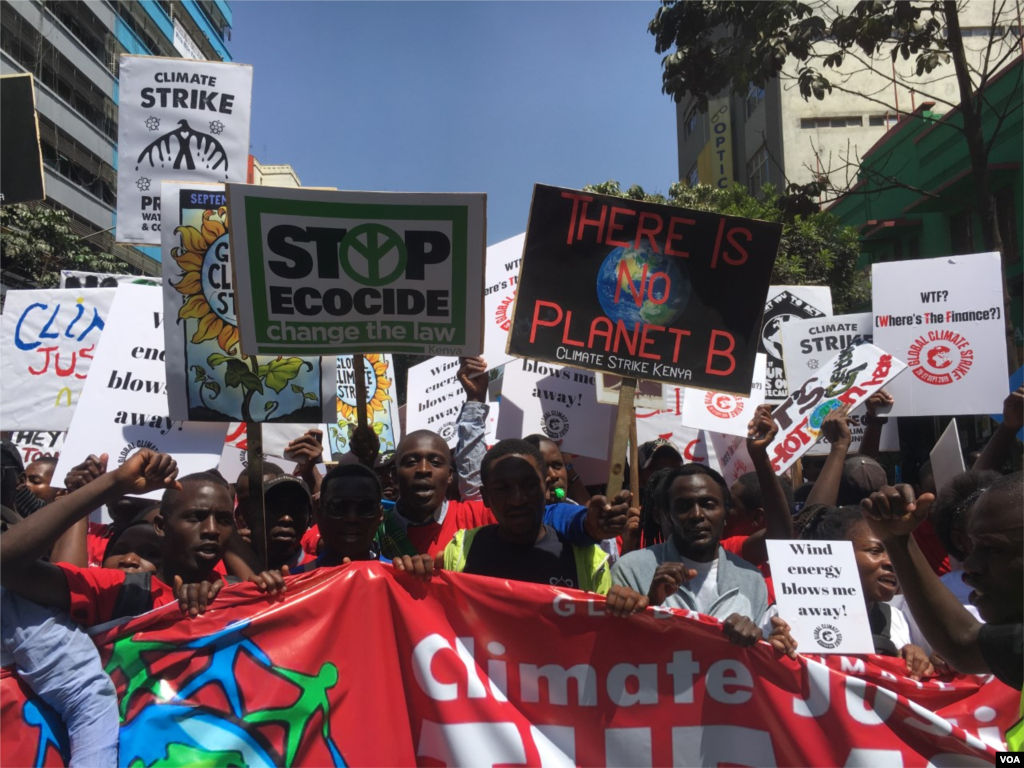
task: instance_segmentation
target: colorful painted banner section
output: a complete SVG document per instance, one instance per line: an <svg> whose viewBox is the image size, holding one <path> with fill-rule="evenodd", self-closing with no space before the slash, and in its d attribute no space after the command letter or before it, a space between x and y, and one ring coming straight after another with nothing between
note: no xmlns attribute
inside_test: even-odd
<svg viewBox="0 0 1024 768"><path fill-rule="evenodd" d="M877 657L779 657L766 643L744 650L727 642L716 622L660 609L626 619L605 616L601 598L570 590L455 574L440 574L428 587L376 562L317 571L290 579L284 603L273 603L246 584L224 589L206 616L184 621L171 605L94 638L119 692L122 722L119 764L144 768L174 765L319 766L338 765L541 765L546 766L669 765L796 766L993 764L1000 733L1014 719L1020 693L987 677L941 677L918 683L901 676L902 661ZM32 750L54 759L56 740L39 715L40 706L10 677L4 679L3 740L5 750L22 750L23 764L36 764Z"/></svg>
<svg viewBox="0 0 1024 768"><path fill-rule="evenodd" d="M401 436L395 393L395 370L393 357L389 354L363 354L367 401L366 408L367 423L374 431L380 441L380 455L394 453ZM329 441L328 455L335 460L351 450L350 442L352 432L358 424L358 404L353 359L354 355L339 355L336 359L336 387L337 401L336 418L328 424L325 439Z"/></svg>

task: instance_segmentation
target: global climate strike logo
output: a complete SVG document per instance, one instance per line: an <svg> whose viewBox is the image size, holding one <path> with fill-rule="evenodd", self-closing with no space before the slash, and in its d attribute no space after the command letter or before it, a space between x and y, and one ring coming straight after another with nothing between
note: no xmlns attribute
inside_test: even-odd
<svg viewBox="0 0 1024 768"><path fill-rule="evenodd" d="M744 408L744 403L741 399L725 393L708 392L705 397L705 405L708 411L713 415L722 419L730 419L740 414Z"/></svg>
<svg viewBox="0 0 1024 768"><path fill-rule="evenodd" d="M964 378L973 364L973 352L967 339L958 333L950 331L931 331L912 342L909 348L907 362L916 377L930 385L945 385Z"/></svg>
<svg viewBox="0 0 1024 768"><path fill-rule="evenodd" d="M541 425L545 434L550 438L556 439L563 437L569 431L569 422L565 414L559 411L553 410L544 412Z"/></svg>
<svg viewBox="0 0 1024 768"><path fill-rule="evenodd" d="M842 635L838 628L830 624L822 624L815 628L813 636L818 645L829 650L836 648L842 641Z"/></svg>

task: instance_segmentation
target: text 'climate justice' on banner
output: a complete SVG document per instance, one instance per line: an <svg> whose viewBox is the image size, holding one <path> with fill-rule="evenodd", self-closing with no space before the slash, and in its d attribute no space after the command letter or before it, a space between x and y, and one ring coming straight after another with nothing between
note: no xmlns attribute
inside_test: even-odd
<svg viewBox="0 0 1024 768"><path fill-rule="evenodd" d="M290 189L228 184L228 206L232 224L232 256L242 352L249 354L329 355L371 351L432 355L479 355L483 347L482 313L484 300L485 194L422 194Z"/></svg>
<svg viewBox="0 0 1024 768"><path fill-rule="evenodd" d="M759 337L761 318L781 233L781 225L540 185L535 186L508 349L513 355L630 377L749 395Z"/></svg>

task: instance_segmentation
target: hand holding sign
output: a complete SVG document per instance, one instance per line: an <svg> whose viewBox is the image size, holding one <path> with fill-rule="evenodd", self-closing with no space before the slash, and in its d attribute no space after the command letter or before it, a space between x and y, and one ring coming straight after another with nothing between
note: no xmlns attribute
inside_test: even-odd
<svg viewBox="0 0 1024 768"><path fill-rule="evenodd" d="M487 370L487 364L483 357L463 357L459 358L460 366L457 377L467 395L467 401L482 402L486 401L489 379L484 375Z"/></svg>
<svg viewBox="0 0 1024 768"><path fill-rule="evenodd" d="M71 469L65 476L64 484L67 492L75 491L104 474L107 470L108 454L102 454L98 456L91 454L82 462Z"/></svg>
<svg viewBox="0 0 1024 768"><path fill-rule="evenodd" d="M620 491L612 500L610 505L605 496L593 496L588 503L585 529L590 536L597 541L609 538L614 538L625 532L628 520L629 505L632 495L629 491Z"/></svg>
<svg viewBox="0 0 1024 768"><path fill-rule="evenodd" d="M853 421L849 416L850 406L847 402L827 414L821 424L821 432L833 446L838 446L847 450L852 442L850 426Z"/></svg>
<svg viewBox="0 0 1024 768"><path fill-rule="evenodd" d="M753 417L748 424L747 451L752 455L756 452L766 454L768 446L774 439L779 430L778 425L772 417L771 408L767 403L758 406Z"/></svg>
<svg viewBox="0 0 1024 768"><path fill-rule="evenodd" d="M870 396L866 402L866 409L869 416L873 418L877 418L880 410L885 410L886 412L891 409L894 403L894 398L884 388Z"/></svg>

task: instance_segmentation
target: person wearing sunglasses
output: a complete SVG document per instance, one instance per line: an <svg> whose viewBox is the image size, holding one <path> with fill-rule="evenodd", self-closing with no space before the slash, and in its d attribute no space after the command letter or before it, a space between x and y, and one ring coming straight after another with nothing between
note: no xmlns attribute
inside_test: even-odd
<svg viewBox="0 0 1024 768"><path fill-rule="evenodd" d="M371 560L390 561L380 555L380 550L374 539L382 520L381 485L374 471L360 464L352 463L334 467L322 480L319 507L315 514L323 546L320 554L314 561L289 569L290 574L307 572L320 567L342 565L352 561Z"/></svg>

